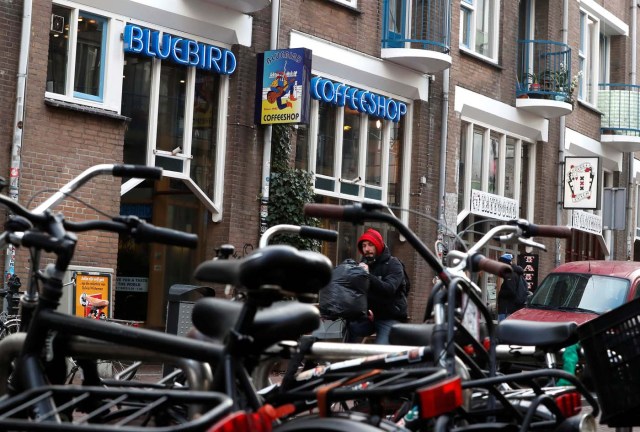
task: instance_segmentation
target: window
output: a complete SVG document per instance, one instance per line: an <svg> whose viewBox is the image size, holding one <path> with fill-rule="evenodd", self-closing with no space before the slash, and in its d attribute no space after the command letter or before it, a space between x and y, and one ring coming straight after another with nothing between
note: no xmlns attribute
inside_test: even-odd
<svg viewBox="0 0 640 432"><path fill-rule="evenodd" d="M497 62L498 38L498 30L499 2L496 0L461 0L460 29L460 44L461 48L468 50Z"/></svg>
<svg viewBox="0 0 640 432"><path fill-rule="evenodd" d="M348 106L337 106L313 99L311 120L308 134L302 127L297 134L297 149L296 158L298 167L308 169L315 173L315 190L318 194L356 201L367 199L377 200L392 205L401 205L403 184L402 166L404 158L405 144L405 135L404 118L398 122L381 119L355 110ZM302 144L305 138L308 143L308 153ZM305 164L308 155L310 160Z"/></svg>
<svg viewBox="0 0 640 432"><path fill-rule="evenodd" d="M487 128L467 122L463 122L460 146L460 156L458 168L458 201L459 213L469 209L472 189L513 199L519 202L520 209L519 214L526 218L531 218L527 211L530 207L528 200L532 193L528 188L534 184L531 163L531 153L535 148L533 144L513 136L509 136L501 131Z"/></svg>
<svg viewBox="0 0 640 432"><path fill-rule="evenodd" d="M580 19L580 37L579 60L579 66L581 74L579 85L578 99L593 104L595 103L595 92L598 76L597 62L598 56L598 23L594 18L581 10Z"/></svg>
<svg viewBox="0 0 640 432"><path fill-rule="evenodd" d="M105 105L106 78L108 58L107 43L111 20L106 17L83 10L65 7L54 4L52 10L49 37L49 45L46 88L47 96L72 100L81 103Z"/></svg>
<svg viewBox="0 0 640 432"><path fill-rule="evenodd" d="M126 52L123 72L122 103L122 114L132 119L125 134L124 153L124 162L162 167L166 176L183 180L186 185L213 214L216 221L221 212L223 147L219 145L220 139L219 118L222 114L221 101L227 100L220 94L226 92L227 78L211 71L179 65L169 60L162 60ZM122 186L122 194L140 184L140 179L131 179Z"/></svg>

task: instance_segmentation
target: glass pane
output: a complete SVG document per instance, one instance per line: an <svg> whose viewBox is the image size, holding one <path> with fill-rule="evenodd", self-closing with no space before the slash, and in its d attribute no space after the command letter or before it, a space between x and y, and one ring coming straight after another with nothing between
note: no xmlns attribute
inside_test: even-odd
<svg viewBox="0 0 640 432"><path fill-rule="evenodd" d="M74 91L85 94L96 96L101 96L102 90L102 79L103 55L104 51L103 42L103 37L106 31L106 21L102 18L80 11L78 19L78 26L75 69Z"/></svg>
<svg viewBox="0 0 640 432"><path fill-rule="evenodd" d="M473 138L472 158L471 165L471 189L482 190L482 168L483 138L484 131L480 129L474 129Z"/></svg>
<svg viewBox="0 0 640 432"><path fill-rule="evenodd" d="M196 71L192 134L192 147L191 151L192 157L190 177L209 197L213 197L213 190L216 167L216 146L219 85L219 75L198 69Z"/></svg>
<svg viewBox="0 0 640 432"><path fill-rule="evenodd" d="M368 125L367 156L366 157L365 182L370 185L381 185L381 170L382 148L382 138L383 124L381 120L372 118L369 118Z"/></svg>
<svg viewBox="0 0 640 432"><path fill-rule="evenodd" d="M476 14L476 30L475 51L483 55L490 56L490 52L489 48L491 43L491 28L492 6L493 0L478 0Z"/></svg>
<svg viewBox="0 0 640 432"><path fill-rule="evenodd" d="M463 7L461 10L460 26L461 28L461 45L466 46L464 47L470 48L470 31L472 15L471 12L467 9Z"/></svg>
<svg viewBox="0 0 640 432"><path fill-rule="evenodd" d="M388 30L393 33L402 34L402 0L389 0L389 10L390 14L388 22Z"/></svg>
<svg viewBox="0 0 640 432"><path fill-rule="evenodd" d="M504 196L510 198L515 198L514 194L515 174L515 152L516 144L517 140L511 137L507 137L506 142L505 167L504 171L505 175L505 179Z"/></svg>
<svg viewBox="0 0 640 432"><path fill-rule="evenodd" d="M404 119L397 123L391 121L390 126L389 160L388 183L387 205L401 206L401 186L402 182L401 163L404 148L403 141L404 130L403 132Z"/></svg>
<svg viewBox="0 0 640 432"><path fill-rule="evenodd" d="M121 114L132 119L127 125L124 143L124 162L132 164L146 164L147 158L147 147L149 123L149 112L152 66L152 58L125 55L125 62L123 72L123 80Z"/></svg>
<svg viewBox="0 0 640 432"><path fill-rule="evenodd" d="M49 46L47 72L46 91L64 95L67 79L66 73L68 61L69 37L70 16L71 10L53 4L52 11L52 18L51 29L49 35Z"/></svg>
<svg viewBox="0 0 640 432"><path fill-rule="evenodd" d="M465 207L465 184L466 174L465 169L466 163L465 163L467 144L467 133L469 125L464 122L461 129L460 140L460 151L458 165L458 211L461 212Z"/></svg>
<svg viewBox="0 0 640 432"><path fill-rule="evenodd" d="M488 191L490 193L497 193L497 178L499 159L498 161L499 153L499 143L500 137L497 133L492 133L491 135L489 151L489 168Z"/></svg>
<svg viewBox="0 0 640 432"><path fill-rule="evenodd" d="M316 173L329 176L335 176L333 171L335 152L335 121L336 109L334 106L324 103L320 103L319 108L319 125L318 127Z"/></svg>
<svg viewBox="0 0 640 432"><path fill-rule="evenodd" d="M345 107L344 112L343 140L342 157L342 166L341 179L349 181L359 178L359 147L360 125L360 113Z"/></svg>
<svg viewBox="0 0 640 432"><path fill-rule="evenodd" d="M187 68L167 62L162 63L158 112L158 119L156 145L156 149L172 152L179 148L178 152L182 152L182 147L184 132L184 121Z"/></svg>
<svg viewBox="0 0 640 432"><path fill-rule="evenodd" d="M531 156L531 154L536 148L529 144L522 143L521 175L521 185L519 201L520 205L520 216L524 217L528 217L528 203L529 195L534 191L529 189L533 187L531 180L532 174L529 169L529 163Z"/></svg>

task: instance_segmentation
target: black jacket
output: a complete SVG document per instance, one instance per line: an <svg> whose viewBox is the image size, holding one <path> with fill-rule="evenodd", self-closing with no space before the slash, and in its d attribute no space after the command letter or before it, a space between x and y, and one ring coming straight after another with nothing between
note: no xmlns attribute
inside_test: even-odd
<svg viewBox="0 0 640 432"><path fill-rule="evenodd" d="M376 257L375 261L368 263L369 269L369 279L370 283L368 296L369 306L374 315L374 319L390 319L406 321L407 317L407 300L404 288L404 274L403 267L400 261L391 255L386 244L381 254Z"/></svg>
<svg viewBox="0 0 640 432"><path fill-rule="evenodd" d="M517 302L516 297L517 285L520 281L520 276L514 269L509 277L504 278L499 291L497 299L497 305L498 313L508 315L522 308L524 305Z"/></svg>

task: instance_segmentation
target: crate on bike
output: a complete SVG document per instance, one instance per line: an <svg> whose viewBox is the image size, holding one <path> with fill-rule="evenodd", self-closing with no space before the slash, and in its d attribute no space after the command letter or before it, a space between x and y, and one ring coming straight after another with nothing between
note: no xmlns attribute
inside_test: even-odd
<svg viewBox="0 0 640 432"><path fill-rule="evenodd" d="M592 373L595 388L602 410L601 423L614 427L633 426L640 426L640 298L612 310L584 324L578 328L579 335L586 359L587 364Z"/></svg>

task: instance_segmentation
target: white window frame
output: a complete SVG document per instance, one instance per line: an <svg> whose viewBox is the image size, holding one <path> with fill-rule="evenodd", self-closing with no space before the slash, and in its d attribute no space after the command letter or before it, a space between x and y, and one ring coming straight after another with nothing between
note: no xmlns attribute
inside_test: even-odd
<svg viewBox="0 0 640 432"><path fill-rule="evenodd" d="M382 132L381 177L379 186L364 183L365 177L369 116L364 113L360 114L361 125L359 135L359 180L347 179L341 179L342 167L343 134L344 118L344 107L335 106L335 120L336 140L334 148L334 163L333 170L334 176L316 174L319 113L320 101L312 98L309 131L309 170L314 173L314 193L325 196L359 202L372 199L365 197L365 187L381 190L381 200L375 200L387 205L388 195L389 155L390 148L389 143L392 121L380 119ZM402 138L403 146L402 158L399 162L402 171L400 205L403 209L408 207L409 199L409 187L411 163L411 144L412 104L407 103L407 111L403 120L403 134ZM315 188L315 178L333 180L335 185L333 190ZM340 189L342 183L358 184L359 190L358 195L342 193ZM398 216L406 223L408 219L408 212L402 212Z"/></svg>
<svg viewBox="0 0 640 432"><path fill-rule="evenodd" d="M353 8L357 8L357 0L331 0L332 2L342 4L349 7Z"/></svg>
<svg viewBox="0 0 640 432"><path fill-rule="evenodd" d="M462 51L468 52L485 59L493 63L497 63L498 58L499 40L499 28L500 2L497 0L485 0L485 7L490 9L493 6L493 15L484 17L487 21L486 24L489 29L489 34L488 49L489 55L483 54L475 50L476 42L476 24L478 11L477 10L477 0L461 0L460 7L470 14L469 45L464 44L462 27L464 27L462 10L460 14L460 27L459 44Z"/></svg>
<svg viewBox="0 0 640 432"><path fill-rule="evenodd" d="M101 10L64 0L57 0L53 4L71 9L71 16L69 24L69 39L66 88L64 94L45 91L46 98L107 110L120 114L120 109L122 85L123 49L119 36L124 31L124 20L118 17ZM86 96L74 92L75 69L77 38L77 22L79 11L81 11L104 18L106 30L103 56L104 62L102 73L102 94L101 98Z"/></svg>
<svg viewBox="0 0 640 432"><path fill-rule="evenodd" d="M470 214L470 206L472 186L471 171L473 156L473 142L474 130L476 126L484 129L483 134L481 191L488 192L489 180L489 170L484 168L488 167L490 162L490 151L489 146L492 132L500 134L498 153L498 161L496 185L497 189L495 195L504 196L505 178L505 160L507 141L507 136L516 139L514 157L514 199L519 202L522 196L521 181L523 168L522 159L523 145L527 145L530 149L527 169L531 176L528 186L527 214L521 216L528 220L533 220L534 201L535 197L535 175L536 143L486 124L475 122L470 119L463 118L462 134L466 135L465 153L459 156L464 159L465 173L462 188L464 195L463 199L464 207L458 214L458 224Z"/></svg>
<svg viewBox="0 0 640 432"><path fill-rule="evenodd" d="M195 93L196 67L188 67L187 76L185 102L184 132L180 149L172 152L156 149L158 118L158 108L160 91L162 63L171 61L152 58L152 72L147 143L147 166L156 166L156 156L180 160L183 168L181 172L163 169L163 176L183 180L187 186L199 199L212 214L212 220L217 223L221 220L223 208L222 204L224 193L224 170L226 150L226 120L228 112L227 98L229 87L229 75L219 74L218 103L218 114L215 120L217 125L216 142L216 161L213 196L208 196L190 177L192 157L191 153L194 97ZM131 179L121 185L121 195L125 194L141 183L144 179Z"/></svg>

